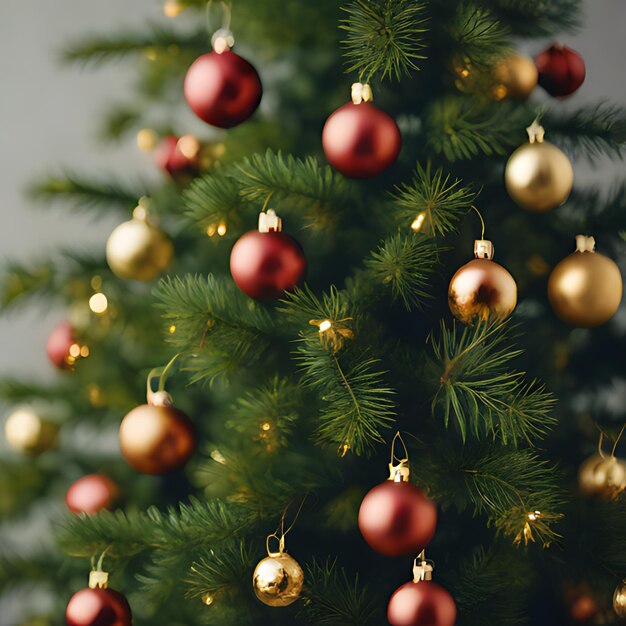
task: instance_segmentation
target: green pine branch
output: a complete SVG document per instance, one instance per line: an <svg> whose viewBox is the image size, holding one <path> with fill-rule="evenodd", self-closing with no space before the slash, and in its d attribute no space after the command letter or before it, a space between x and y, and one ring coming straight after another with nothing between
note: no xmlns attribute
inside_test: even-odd
<svg viewBox="0 0 626 626"><path fill-rule="evenodd" d="M168 277L162 280L154 292L164 319L170 329L168 339L178 352L185 352L192 356L186 360L185 369L192 373L191 383L206 380L212 383L218 376L227 375L241 366L256 363L269 344L268 336L277 333L270 315L267 310L244 295L232 281L210 275L205 278L200 276Z"/></svg>
<svg viewBox="0 0 626 626"><path fill-rule="evenodd" d="M512 34L525 37L542 37L564 32L574 32L578 30L581 24L582 12L582 0L550 0L550 2L535 2L527 0L484 0L484 4L503 22L507 24Z"/></svg>
<svg viewBox="0 0 626 626"><path fill-rule="evenodd" d="M410 184L404 183L396 187L392 197L394 210L393 214L401 227L410 227L419 215L423 215L423 220L419 227L419 232L442 237L451 232L457 232L457 222L465 215L476 199L477 193L472 190L471 186L464 186L459 178L452 180L450 174L444 174L442 167L433 172L429 161L425 168L418 162Z"/></svg>
<svg viewBox="0 0 626 626"><path fill-rule="evenodd" d="M321 423L316 434L317 442L335 444L343 455L349 450L358 455L365 453L384 441L382 430L390 427L394 415L393 390L384 384L384 372L378 369L379 360L370 356L362 349L352 344L353 336L348 317L348 304L344 294L333 288L319 300L309 289L299 290L289 295L283 310L292 320L309 318L308 329L300 332L300 339L296 352L296 359L302 372L304 384L319 395L324 404L319 416ZM333 325L327 332L333 334L325 335L314 325L328 319Z"/></svg>
<svg viewBox="0 0 626 626"><path fill-rule="evenodd" d="M432 413L436 416L442 412L443 422L448 428L451 421L458 425L464 442L469 434L478 439L487 436L517 445L522 441L529 443L546 435L556 418L550 414L555 402L552 395L536 381L525 382L524 373L509 369L510 362L522 352L510 346L507 322L479 323L474 326L464 327L460 333L456 323L449 329L442 322L440 338L432 336L430 341L434 356L432 372L437 389L432 402Z"/></svg>
<svg viewBox="0 0 626 626"><path fill-rule="evenodd" d="M370 589L359 580L358 574L350 577L343 568L338 567L336 561L327 560L324 564L314 560L307 568L305 579L305 587L303 594L305 600L304 607L300 612L308 618L307 623L316 624L323 626L364 626L368 624L372 624L376 614L379 610L376 594L372 593Z"/></svg>
<svg viewBox="0 0 626 626"><path fill-rule="evenodd" d="M436 153L444 156L450 161L470 159L480 154L487 155L502 155L521 143L522 136L519 131L527 125L527 115L525 109L506 103L492 103L479 98L466 96L450 96L434 103L427 112L425 125L428 147Z"/></svg>
<svg viewBox="0 0 626 626"><path fill-rule="evenodd" d="M453 49L452 58L463 59L464 63L476 66L492 65L495 59L504 55L510 50L508 39L509 31L487 7L478 5L472 2L460 2L449 8L443 27L450 38Z"/></svg>
<svg viewBox="0 0 626 626"><path fill-rule="evenodd" d="M433 239L410 233L398 233L384 240L365 262L365 280L370 286L375 288L379 286L391 291L391 301L401 300L407 310L422 309L425 300L432 297L429 291L430 280L439 260L438 251Z"/></svg>
<svg viewBox="0 0 626 626"><path fill-rule="evenodd" d="M348 18L341 21L340 28L347 32L346 37L342 43L347 65L347 73L357 72L360 80L367 83L378 77L383 80L387 78L394 78L398 80L403 76L418 68L417 61L427 58L421 53L425 46L423 34L427 31L426 24L427 20L424 3L419 0L356 0L342 9L348 14Z"/></svg>
<svg viewBox="0 0 626 626"><path fill-rule="evenodd" d="M555 141L558 145L576 156L581 155L591 158L597 158L601 156L607 156L613 159L622 157L626 148L626 109L612 105L600 104L580 108L570 113L565 113L561 110L547 113L541 122L546 129L546 139Z"/></svg>
<svg viewBox="0 0 626 626"><path fill-rule="evenodd" d="M99 65L105 62L119 60L129 55L141 55L156 54L170 55L184 51L196 56L205 51L209 44L209 36L204 28L199 29L196 33L183 32L177 29L154 24L149 24L146 32L123 32L110 37L92 36L77 42L63 51L63 59L68 62Z"/></svg>
<svg viewBox="0 0 626 626"><path fill-rule="evenodd" d="M71 208L75 210L99 209L120 209L126 211L135 206L140 197L147 194L148 190L143 184L139 184L136 188L132 188L113 179L104 181L89 180L71 172L66 174L61 178L49 178L33 184L30 188L30 194L32 198L40 202L63 201Z"/></svg>

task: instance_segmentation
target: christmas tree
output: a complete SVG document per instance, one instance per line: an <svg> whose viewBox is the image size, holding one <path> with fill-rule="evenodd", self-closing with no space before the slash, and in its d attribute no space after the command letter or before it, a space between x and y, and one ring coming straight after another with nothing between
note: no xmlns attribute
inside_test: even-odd
<svg viewBox="0 0 626 626"><path fill-rule="evenodd" d="M575 182L571 162L621 157L626 139L625 110L602 101L592 107L577 107L575 92L585 78L584 60L567 45L544 46L537 37L565 37L582 24L580 0L358 0L309 2L168 0L161 23L77 41L67 47L66 60L93 66L123 58L137 67L136 92L111 107L102 127L109 138L135 137L162 172L160 185L129 185L86 172L36 182L35 197L85 211L118 211L120 223L101 250L5 266L0 301L11 311L37 298L65 303L68 321L51 330L46 350L59 375L52 383L10 377L0 381L0 396L12 406L4 426L9 449L1 460L1 516L16 521L38 504L54 521L54 542L0 553L2 592L27 585L36 599L25 600L20 625L129 625L169 626L269 624L382 625L608 624L626 616L626 466L618 457L624 409L613 402L624 362L617 313L623 289L618 261L625 232L623 184L610 193ZM539 54L533 59L518 52L521 39ZM119 449L99 445L119 433Z"/></svg>

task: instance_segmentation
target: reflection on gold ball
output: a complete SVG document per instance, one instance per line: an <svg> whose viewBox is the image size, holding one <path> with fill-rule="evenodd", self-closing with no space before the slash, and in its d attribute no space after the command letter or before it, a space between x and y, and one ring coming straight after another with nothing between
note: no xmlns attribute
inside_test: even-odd
<svg viewBox="0 0 626 626"><path fill-rule="evenodd" d="M477 320L496 319L503 319L511 314L517 304L517 287L514 279L506 269L489 259L474 259L459 269L454 275L449 285L448 298L450 309L454 316L462 322L467 324Z"/></svg>
<svg viewBox="0 0 626 626"><path fill-rule="evenodd" d="M5 425L5 436L10 447L14 450L23 453L36 455L55 447L57 440L57 426L43 419L29 408L22 408L14 411L7 419Z"/></svg>
<svg viewBox="0 0 626 626"><path fill-rule="evenodd" d="M616 588L613 597L613 607L615 612L618 616L623 618L626 617L626 580L619 584Z"/></svg>
<svg viewBox="0 0 626 626"><path fill-rule="evenodd" d="M119 277L125 279L150 280L166 269L170 265L173 255L173 246L168 237L142 219L133 219L119 225L110 235L106 247L106 256L110 269Z"/></svg>
<svg viewBox="0 0 626 626"><path fill-rule="evenodd" d="M127 462L136 470L145 474L163 474L180 468L188 461L196 447L194 426L184 413L170 406L154 406L145 404L137 407L127 414L120 425L119 436L121 451Z"/></svg>
<svg viewBox="0 0 626 626"><path fill-rule="evenodd" d="M506 99L515 100L526 100L530 95L536 86L538 81L538 72L533 59L525 55L514 53L503 58L496 63L492 72L495 83L492 89L492 96L498 100Z"/></svg>
<svg viewBox="0 0 626 626"><path fill-rule="evenodd" d="M581 492L588 497L595 496L599 496L609 498L616 496L626 488L626 466L624 462L613 456L602 458L599 454L595 454L582 463L579 469L578 479Z"/></svg>
<svg viewBox="0 0 626 626"><path fill-rule="evenodd" d="M258 599L268 606L279 607L290 605L299 598L304 582L304 574L300 565L286 553L274 553L260 561L254 570L253 579L253 585L255 593Z"/></svg>
<svg viewBox="0 0 626 626"><path fill-rule="evenodd" d="M520 147L510 156L505 169L505 184L510 197L522 208L535 212L546 212L564 203L569 196L573 185L573 171L571 163L565 154L554 145L545 141L532 143L528 142Z"/></svg>
<svg viewBox="0 0 626 626"><path fill-rule="evenodd" d="M550 275L548 283L548 296L551 306L558 317L576 327L587 328L599 326L610 320L619 307L622 296L622 278L618 266L609 258L599 253L589 251L581 252L575 251L557 264Z"/></svg>

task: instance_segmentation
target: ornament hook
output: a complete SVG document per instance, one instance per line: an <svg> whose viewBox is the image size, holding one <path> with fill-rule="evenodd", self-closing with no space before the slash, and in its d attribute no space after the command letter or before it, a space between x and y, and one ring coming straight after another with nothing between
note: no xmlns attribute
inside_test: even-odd
<svg viewBox="0 0 626 626"><path fill-rule="evenodd" d="M230 28L232 13L230 3L220 0L220 4L222 11L222 26L214 32L211 38L211 42L213 49L216 53L220 54L233 47L235 41L234 36ZM208 0L207 5L206 14L207 28L209 32L213 32L211 11L212 13L213 0Z"/></svg>
<svg viewBox="0 0 626 626"><path fill-rule="evenodd" d="M408 450L399 430L397 431L392 440L391 447L391 456L389 466L390 475L388 480L392 480L395 482L408 482L410 473L410 470L408 465L409 459ZM399 441L403 447L405 456L402 458L396 457L395 450L396 441Z"/></svg>
<svg viewBox="0 0 626 626"><path fill-rule="evenodd" d="M166 366L152 369L149 373L146 381L147 389L147 398L148 404L155 406L170 406L172 403L172 398L165 390L166 381L171 369L175 362L183 353L177 353L168 363ZM158 377L159 380L157 390L153 391L152 381Z"/></svg>

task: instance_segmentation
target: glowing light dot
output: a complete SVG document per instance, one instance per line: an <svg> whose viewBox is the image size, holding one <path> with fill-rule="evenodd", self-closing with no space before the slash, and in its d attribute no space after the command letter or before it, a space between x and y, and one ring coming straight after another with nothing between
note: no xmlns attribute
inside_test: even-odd
<svg viewBox="0 0 626 626"><path fill-rule="evenodd" d="M527 514L527 517L529 521L535 521L541 517L541 512L539 511L535 511Z"/></svg>
<svg viewBox="0 0 626 626"><path fill-rule="evenodd" d="M420 231L422 227L426 217L426 214L422 212L422 213L418 214L415 218L411 225L411 229L416 232Z"/></svg>
<svg viewBox="0 0 626 626"><path fill-rule="evenodd" d="M80 356L84 358L89 356L90 352L88 346L82 346L80 349Z"/></svg>
<svg viewBox="0 0 626 626"><path fill-rule="evenodd" d="M217 231L217 226L214 224L212 224L207 227L207 234L209 237L213 237Z"/></svg>
<svg viewBox="0 0 626 626"><path fill-rule="evenodd" d="M149 49L146 53L146 57L151 61L155 61L157 58L157 51L153 49Z"/></svg>
<svg viewBox="0 0 626 626"><path fill-rule="evenodd" d="M178 140L177 145L178 150L183 154L186 158L191 159L195 158L198 154L201 148L200 143L196 137L192 135L188 134L183 136Z"/></svg>
<svg viewBox="0 0 626 626"><path fill-rule="evenodd" d="M184 9L184 6L180 5L182 4L176 0L168 0L163 7L163 11L165 16L171 18L177 17Z"/></svg>
<svg viewBox="0 0 626 626"><path fill-rule="evenodd" d="M332 323L328 320L323 320L319 325L319 330L320 332L324 332L330 329L332 325Z"/></svg>
<svg viewBox="0 0 626 626"><path fill-rule="evenodd" d="M218 225L217 230L217 234L221 237L225 235L227 231L227 227L225 223L222 222Z"/></svg>
<svg viewBox="0 0 626 626"><path fill-rule="evenodd" d="M136 138L136 142L139 149L145 152L149 152L153 150L157 143L157 134L151 129L145 128L140 130L137 134Z"/></svg>
<svg viewBox="0 0 626 626"><path fill-rule="evenodd" d="M261 424L261 428L262 430L267 432L268 431L271 429L271 425L269 422L265 422Z"/></svg>
<svg viewBox="0 0 626 626"><path fill-rule="evenodd" d="M75 343L70 346L69 351L69 355L74 358L76 358L80 356L81 349L80 345Z"/></svg>
<svg viewBox="0 0 626 626"><path fill-rule="evenodd" d="M214 601L214 597L210 594L208 593L201 597L202 602L207 606L210 606Z"/></svg>
<svg viewBox="0 0 626 626"><path fill-rule="evenodd" d="M96 275L91 280L91 286L94 291L99 291L102 285L102 279L100 276Z"/></svg>
<svg viewBox="0 0 626 626"><path fill-rule="evenodd" d="M176 327L175 325L171 325L168 330L170 334L174 334L176 331Z"/></svg>
<svg viewBox="0 0 626 626"><path fill-rule="evenodd" d="M108 308L108 300L105 294L99 292L92 295L89 301L89 306L92 312L99 314L103 314Z"/></svg>

